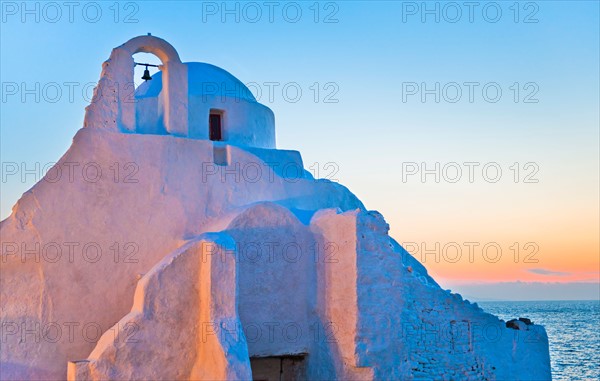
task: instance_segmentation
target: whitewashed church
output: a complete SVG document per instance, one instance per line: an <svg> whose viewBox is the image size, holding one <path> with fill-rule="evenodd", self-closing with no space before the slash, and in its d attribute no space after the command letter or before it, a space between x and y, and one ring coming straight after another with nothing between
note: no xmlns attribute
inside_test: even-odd
<svg viewBox="0 0 600 381"><path fill-rule="evenodd" d="M103 69L82 127L49 175L72 163L95 163L105 173L93 182L76 172L74 181L66 176L52 182L42 179L23 195L0 226L2 256L0 276L2 336L0 379L10 380L392 380L551 380L548 341L544 327L523 321L508 324L455 294L442 289L427 273L425 268L388 235L388 226L381 214L367 209L344 185L312 177L303 167L300 152L277 149L274 112L256 101L246 86L227 71L207 63L182 63L176 50L168 42L150 35L135 37L113 50ZM135 63L132 55L141 52L152 53L162 61L158 71L131 94ZM116 165L127 175L116 177L108 170ZM301 168L291 176L281 169L287 166Z"/></svg>

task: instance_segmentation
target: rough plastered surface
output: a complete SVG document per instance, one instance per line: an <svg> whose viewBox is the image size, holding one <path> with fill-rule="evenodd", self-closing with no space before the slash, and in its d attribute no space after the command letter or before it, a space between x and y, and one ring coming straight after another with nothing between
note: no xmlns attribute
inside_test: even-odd
<svg viewBox="0 0 600 381"><path fill-rule="evenodd" d="M213 142L194 135L189 126L188 72L175 50L164 40L142 35L115 49L106 63L92 104L88 107L85 123L60 161L16 203L10 216L0 223L1 258L0 265L0 380L125 380L251 380L253 358L284 356L295 374L311 380L551 380L547 334L541 325L514 323L519 329L506 328L506 323L442 288L428 275L426 269L388 235L388 226L380 213L368 210L346 187L327 180L316 180L304 169L299 152L274 149L274 127L270 118L261 118L247 139L240 134L238 141ZM133 74L132 54L141 51L156 53L163 62L160 98L162 134L137 133L135 106L124 101L114 87ZM273 372L273 358L263 360L265 375ZM273 133L262 136L265 126Z"/></svg>
<svg viewBox="0 0 600 381"><path fill-rule="evenodd" d="M124 134L85 128L78 132L71 147L48 174L17 202L10 217L1 222L2 254L0 284L1 288L3 335L1 358L3 378L60 378L66 375L65 360L85 359L94 347L98 336L119 321L131 308L138 277L188 240L205 232L220 231L241 211L256 202L270 200L291 208L311 210L338 206L345 210L362 208L362 204L342 186L328 181L316 181L311 178L284 178L270 168L296 163L289 168L301 166L300 156L286 151L254 152L228 145L231 166L216 166L213 161L213 142L167 136ZM242 172L244 167L261 168L261 175L249 182ZM111 168L116 162L121 169L117 181ZM264 155L271 164L265 164L258 155ZM99 177L93 168L102 170ZM82 172L86 165L89 173Z"/></svg>
<svg viewBox="0 0 600 381"><path fill-rule="evenodd" d="M230 335L217 335L220 326L241 327L237 310L237 291L238 278L235 252L228 249L234 245L231 237L224 233L205 234L186 244L166 257L149 271L138 284L132 310L115 327L115 335L111 330L104 334L87 360L69 364L68 379L158 380L199 379L213 380L252 379L247 346L242 331L232 331Z"/></svg>
<svg viewBox="0 0 600 381"><path fill-rule="evenodd" d="M283 178L274 163L302 163L298 155L288 151L244 149L228 145L230 165L212 167L214 143L166 136L128 135L94 129L82 129L56 167L66 169L69 163L80 163L70 178L66 172L57 181L53 170L18 201L11 216L0 224L2 243L1 311L2 327L1 375L3 379L66 379L68 361L75 379L133 378L174 379L227 379L248 371L248 356L307 354L307 374L314 379L428 379L452 378L491 379L550 379L547 336L541 326L528 326L528 332L509 329L495 317L441 288L428 276L424 268L387 235L387 226L379 212L368 212L346 188L328 181L316 181L303 171L303 178ZM214 232L237 257L226 278L197 259L201 254L195 245L206 232ZM135 182L116 181L108 168L115 163L136 163ZM266 172L252 183L232 174L235 167L259 163ZM87 163L94 163L108 173L96 179L79 171ZM198 338L198 329L208 324L216 334ZM139 342L122 341L134 332ZM228 292L214 294L216 284ZM203 378L206 369L217 372ZM232 170L226 177L218 170ZM115 242L121 251L115 256Z"/></svg>

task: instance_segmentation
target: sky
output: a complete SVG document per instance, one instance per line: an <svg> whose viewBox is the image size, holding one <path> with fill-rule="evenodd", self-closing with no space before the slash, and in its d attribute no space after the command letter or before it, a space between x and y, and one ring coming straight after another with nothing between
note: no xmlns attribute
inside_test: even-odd
<svg viewBox="0 0 600 381"><path fill-rule="evenodd" d="M2 87L0 122L1 152L0 217L5 219L20 196L67 150L76 131L82 127L84 111L110 50L135 36L150 33L168 40L178 51L183 61L209 62L225 69L250 86L256 98L275 112L278 148L301 151L306 168L318 177L339 181L357 195L368 209L381 211L390 225L390 234L422 263L442 286L481 299L596 299L600 297L599 207L599 5L598 1L474 2L349 1L247 2L196 1L2 2L0 75ZM158 63L152 55L135 55L135 59Z"/></svg>

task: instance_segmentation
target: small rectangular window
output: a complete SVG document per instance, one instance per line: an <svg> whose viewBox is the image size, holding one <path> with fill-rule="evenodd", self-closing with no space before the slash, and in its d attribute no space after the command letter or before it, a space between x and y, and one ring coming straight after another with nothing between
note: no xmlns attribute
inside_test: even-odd
<svg viewBox="0 0 600 381"><path fill-rule="evenodd" d="M209 117L209 139L213 141L222 141L222 112L219 112L211 110Z"/></svg>

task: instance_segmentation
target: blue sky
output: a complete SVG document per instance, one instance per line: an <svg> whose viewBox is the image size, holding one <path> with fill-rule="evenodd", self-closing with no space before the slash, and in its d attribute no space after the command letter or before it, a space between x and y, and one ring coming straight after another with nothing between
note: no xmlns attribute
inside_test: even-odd
<svg viewBox="0 0 600 381"><path fill-rule="evenodd" d="M598 264L599 18L598 1L475 2L472 9L460 2L388 2L366 1L320 2L209 2L205 1L77 2L71 10L64 3L2 2L2 7L0 72L2 85L0 145L2 163L23 163L30 169L56 161L66 151L75 132L80 128L92 88L111 49L136 36L150 32L169 41L178 51L183 61L209 62L229 71L245 83L255 83L263 96L257 98L276 113L278 147L302 151L306 167L319 168L320 177L331 176L350 188L371 209L381 210L391 226L391 233L400 243L413 242L434 246L436 242L496 242L508 252L513 242L534 242L539 248L539 262L493 264L435 262L426 264L437 280L456 289L479 282L598 282ZM2 173L0 216L5 219L17 199L40 177L29 174L23 179ZM447 172L438 183L432 176L408 175L414 164L444 168L459 162L463 175L458 182L449 181ZM495 183L484 177L480 169L490 163L502 170L502 178ZM467 179L465 162L479 163L472 182ZM278 82L269 100L269 84ZM575 291L571 297L591 297ZM422 97L424 88L434 91Z"/></svg>

